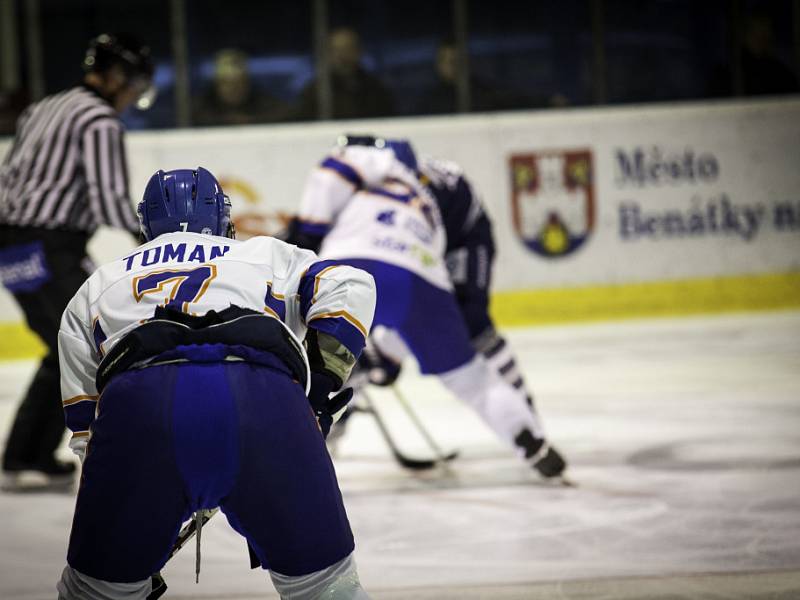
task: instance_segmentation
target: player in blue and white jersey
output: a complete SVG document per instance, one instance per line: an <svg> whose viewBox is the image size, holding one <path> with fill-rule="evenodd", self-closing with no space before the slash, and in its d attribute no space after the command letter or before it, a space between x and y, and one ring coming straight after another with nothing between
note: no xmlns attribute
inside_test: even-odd
<svg viewBox="0 0 800 600"><path fill-rule="evenodd" d="M493 247L489 222L463 176L452 168L428 159L420 166L408 141L342 135L341 141L310 175L306 183L299 216L291 226L289 240L309 248L320 247L320 256L341 260L372 273L379 293L375 317L377 349L386 344L399 363L398 346L406 347L414 355L423 374L435 374L460 399L472 406L501 438L514 447L545 477L560 476L566 465L559 453L547 443L544 430L530 400L505 342L495 331L488 314L488 287ZM496 369L499 376L488 369L487 361ZM447 255L454 270L448 272ZM507 383L500 377L514 375ZM476 355L476 347L484 356Z"/></svg>
<svg viewBox="0 0 800 600"><path fill-rule="evenodd" d="M83 461L83 469L65 569L58 585L60 599L112 598L145 599L151 591L151 575L163 567L183 521L198 511L219 506L233 528L243 535L283 598L368 598L358 582L353 556L354 542L324 438L335 411L342 409L353 392L341 389L364 346L374 313L376 293L371 275L337 261L322 261L313 253L265 236L236 242L230 220L230 202L211 173L201 168L156 173L149 182L139 209L144 244L120 259L102 266L83 284L63 314L59 336L62 393L67 425L74 432L70 445Z"/></svg>

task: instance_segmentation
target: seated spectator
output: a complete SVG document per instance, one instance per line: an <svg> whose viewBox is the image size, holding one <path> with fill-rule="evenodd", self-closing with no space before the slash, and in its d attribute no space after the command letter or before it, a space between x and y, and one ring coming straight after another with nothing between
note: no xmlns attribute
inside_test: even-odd
<svg viewBox="0 0 800 600"><path fill-rule="evenodd" d="M392 99L388 91L378 79L366 71L361 64L362 54L360 39L354 30L347 28L339 28L331 32L328 45L332 94L332 119L343 119L366 118L392 115L394 111ZM313 78L301 92L299 102L293 113L293 118L300 120L308 120L318 118L319 114L318 97L318 78Z"/></svg>
<svg viewBox="0 0 800 600"><path fill-rule="evenodd" d="M758 12L746 18L740 55L742 75L742 93L746 96L796 93L799 89L797 75L781 61L775 48L773 25L770 16ZM731 70L727 67L717 67L713 77L711 87L711 94L717 96L725 96L734 94Z"/></svg>
<svg viewBox="0 0 800 600"><path fill-rule="evenodd" d="M445 39L438 48L435 63L437 82L424 96L416 112L420 114L444 114L458 112L458 76L460 56L455 41L451 39ZM470 111L476 112L524 108L565 106L570 104L565 97L557 93L542 98L532 98L489 83L471 74L469 81Z"/></svg>
<svg viewBox="0 0 800 600"><path fill-rule="evenodd" d="M435 66L437 78L437 82L425 95L417 111L421 114L441 114L454 113L458 111L458 74L460 57L454 40L444 40L437 49ZM470 102L472 111L484 111L496 108L495 95L490 85L474 77L470 77Z"/></svg>
<svg viewBox="0 0 800 600"><path fill-rule="evenodd" d="M223 49L216 54L214 62L214 76L212 85L200 99L194 103L193 125L238 125L260 123L281 120L285 114L285 108L282 103L257 89L252 82L247 63L248 57L244 52L236 49Z"/></svg>

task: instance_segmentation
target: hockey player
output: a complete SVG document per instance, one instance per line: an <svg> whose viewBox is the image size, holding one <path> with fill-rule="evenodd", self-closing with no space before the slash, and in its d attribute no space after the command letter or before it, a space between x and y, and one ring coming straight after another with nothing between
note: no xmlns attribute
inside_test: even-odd
<svg viewBox="0 0 800 600"><path fill-rule="evenodd" d="M488 315L488 289L493 246L489 221L464 176L452 166L427 159L420 168L409 142L362 136L342 136L336 148L309 177L304 192L299 217L291 226L289 240L309 248L321 247L320 255L341 260L370 272L375 278L379 297L374 321L381 336L375 341L392 347L405 346L415 355L423 374L435 374L459 398L472 406L504 441L514 446L545 477L560 476L566 465L559 453L549 444L506 342L497 334ZM395 377L400 368L387 363L383 352L382 366ZM445 264L445 253L454 267L450 273ZM490 374L488 362L500 376Z"/></svg>
<svg viewBox="0 0 800 600"><path fill-rule="evenodd" d="M230 220L230 202L211 173L200 168L156 173L148 183L139 211L144 244L123 258L100 267L81 287L63 314L59 336L63 403L73 451L81 457L83 470L64 572L58 585L59 599L145 599L151 591L150 575L163 567L182 522L198 511L220 506L232 527L246 538L283 598L365 599L352 558L353 539L323 435L330 428L333 412L342 408L353 392L340 389L362 349L375 307L375 284L369 274L336 261L320 261L313 253L264 236L237 243Z"/></svg>

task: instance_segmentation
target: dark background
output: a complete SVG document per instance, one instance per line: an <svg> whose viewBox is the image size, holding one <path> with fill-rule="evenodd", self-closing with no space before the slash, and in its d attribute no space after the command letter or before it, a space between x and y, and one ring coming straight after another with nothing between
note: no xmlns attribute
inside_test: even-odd
<svg viewBox="0 0 800 600"><path fill-rule="evenodd" d="M162 128L196 125L196 109L210 93L216 51L232 47L246 52L252 93L268 99L277 109L250 122L296 121L291 109L320 66L315 59L327 60L324 39L336 27L350 27L360 35L363 52L361 64L391 94L391 115L427 114L431 112L545 109L556 107L673 101L798 92L796 75L800 53L800 0L561 0L557 1L467 0L407 0L403 2L378 2L365 0L221 1L205 0L0 0L2 33L11 34L0 49L7 53L0 92L0 133L12 134L15 115L30 101L77 83L81 77L80 65L88 40L102 31L126 31L140 36L152 49L157 65L155 80L160 98L149 112L130 111L124 116L129 128ZM444 40L460 40L469 60L459 84L467 89L460 105L434 111L429 100L437 85L436 50ZM754 67L743 54L749 25L754 18L767 21L771 36L766 53L769 68ZM752 83L752 77L772 77L775 81ZM324 109L318 109L315 118L325 118Z"/></svg>

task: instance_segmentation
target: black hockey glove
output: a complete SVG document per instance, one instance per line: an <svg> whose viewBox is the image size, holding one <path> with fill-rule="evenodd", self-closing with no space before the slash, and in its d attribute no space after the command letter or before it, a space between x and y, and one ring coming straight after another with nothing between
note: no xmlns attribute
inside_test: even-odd
<svg viewBox="0 0 800 600"><path fill-rule="evenodd" d="M353 397L353 388L345 388L333 396L329 395L342 384L329 374L321 372L312 372L310 389L308 397L323 436L327 438L333 423L333 415L343 409Z"/></svg>
<svg viewBox="0 0 800 600"><path fill-rule="evenodd" d="M296 245L301 248L311 250L315 252L319 252L324 236L311 234L300 231L300 222L298 217L293 217L287 227L282 239L288 243Z"/></svg>

